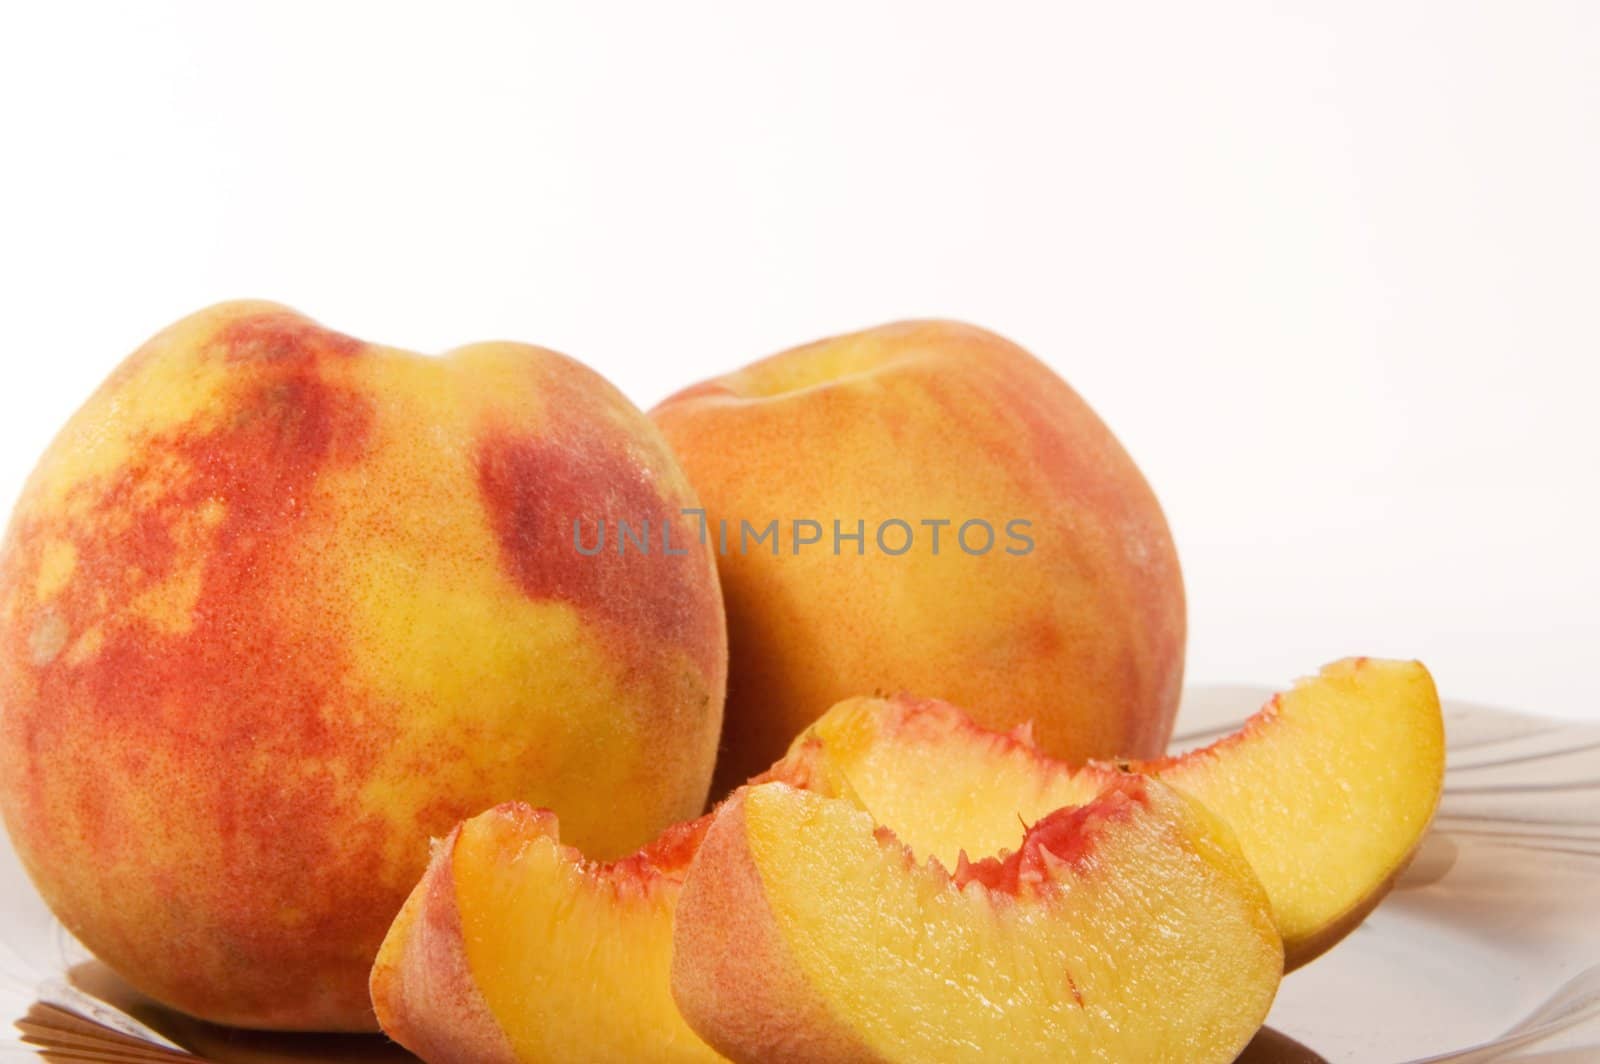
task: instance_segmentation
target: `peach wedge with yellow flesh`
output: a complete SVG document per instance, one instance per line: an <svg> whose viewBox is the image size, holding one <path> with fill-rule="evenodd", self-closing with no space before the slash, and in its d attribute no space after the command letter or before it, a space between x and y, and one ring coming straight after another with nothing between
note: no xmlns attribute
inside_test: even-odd
<svg viewBox="0 0 1600 1064"><path fill-rule="evenodd" d="M672 990L685 1019L711 1044L735 1060L772 1064L927 1061L1232 1061L1256 1032L1271 1005L1282 972L1282 951L1263 890L1223 824L1201 807L1154 780L1123 774L1084 807L1056 811L1031 827L1016 852L946 869L937 860L919 864L905 845L853 802L773 783L741 789L715 814L678 901L672 965Z"/></svg>
<svg viewBox="0 0 1600 1064"><path fill-rule="evenodd" d="M370 979L372 1002L383 1031L431 1064L527 1064L568 1061L683 1064L721 1060L680 1019L670 994L669 971L674 909L684 876L711 819L709 815L670 827L642 850L614 862L596 862L561 841L555 814L509 802L464 822L434 848L431 863L388 932ZM847 786L832 770L819 743L787 757L757 781L778 779L826 793L848 793Z"/></svg>
<svg viewBox="0 0 1600 1064"><path fill-rule="evenodd" d="M566 1060L696 1062L721 1060L681 1021L668 990L672 913L683 873L710 818L679 824L641 852L609 865L591 862L560 842L555 815L511 802L462 823L436 849L430 866L398 917L379 954L370 982L374 1007L384 1032L431 1064L502 1064Z"/></svg>
<svg viewBox="0 0 1600 1064"><path fill-rule="evenodd" d="M892 827L918 853L954 862L960 849L980 853L1017 845L1022 825L1061 807L1086 802L1121 768L1153 775L1190 795L1228 823L1269 894L1290 970L1318 956L1352 930L1384 896L1419 845L1437 805L1444 769L1444 735L1439 701L1432 679L1420 663L1361 658L1338 661L1272 699L1237 731L1202 749L1159 760L1073 768L1035 748L1025 727L1004 735L982 729L953 705L907 698L849 700L836 706L796 742L795 750L820 743L875 817Z"/></svg>

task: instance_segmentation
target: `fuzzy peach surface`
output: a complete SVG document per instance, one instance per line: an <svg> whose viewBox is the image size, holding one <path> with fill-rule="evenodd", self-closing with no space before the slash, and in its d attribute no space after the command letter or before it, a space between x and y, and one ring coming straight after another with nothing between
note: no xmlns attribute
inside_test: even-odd
<svg viewBox="0 0 1600 1064"><path fill-rule="evenodd" d="M900 323L802 346L685 390L651 411L705 505L713 540L727 521L730 548L718 557L728 609L731 664L725 747L716 790L724 791L778 757L791 739L837 700L874 691L908 690L962 704L984 725L1001 729L1032 719L1040 745L1059 757L1159 756L1170 733L1183 673L1186 606L1177 557L1162 511L1144 477L1107 427L1069 385L1022 348L982 329L947 321ZM891 519L909 523L916 537L906 554L879 551L875 530ZM997 542L981 555L960 548L960 525L975 518L992 524ZM778 552L740 542L741 521L759 529L775 518L780 522ZM822 545L797 548L790 522L812 518L824 528ZM846 542L833 554L835 520L845 532L866 527L866 551ZM1033 548L1026 549L1005 528L1013 520L1026 521ZM927 521L944 521L937 550ZM984 543L981 529L968 536L974 552Z"/></svg>
<svg viewBox="0 0 1600 1064"><path fill-rule="evenodd" d="M571 519L626 514L674 524L674 540L693 545L693 525L677 515L696 500L655 428L608 383L569 358L523 344L476 344L434 359L354 340L269 303L231 303L205 310L163 331L123 363L61 432L28 482L0 552L0 807L24 865L65 926L140 989L182 1010L225 1023L269 1028L372 1029L366 974L385 930L427 862L426 840L495 802L516 798L558 810L570 838L595 855L622 855L703 807L715 755L727 665L722 609L713 560L703 548L673 557L578 556L570 544Z"/></svg>

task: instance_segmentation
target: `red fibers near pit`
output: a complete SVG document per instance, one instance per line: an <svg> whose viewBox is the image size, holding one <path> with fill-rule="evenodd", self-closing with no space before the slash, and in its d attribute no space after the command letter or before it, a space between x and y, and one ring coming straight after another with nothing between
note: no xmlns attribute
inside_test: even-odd
<svg viewBox="0 0 1600 1064"><path fill-rule="evenodd" d="M1099 832L1109 823L1125 820L1149 803L1143 776L1123 776L1114 780L1092 801L1082 806L1064 808L1048 814L1029 829L1019 849L1002 857L987 857L975 862L962 854L952 878L959 888L976 881L992 891L1015 894L1023 881L1038 882L1049 877L1046 854L1076 870L1082 870L1094 853Z"/></svg>
<svg viewBox="0 0 1600 1064"><path fill-rule="evenodd" d="M715 815L709 813L693 820L672 825L630 860L635 860L653 871L679 878L687 869L698 851Z"/></svg>
<svg viewBox="0 0 1600 1064"><path fill-rule="evenodd" d="M574 847L562 846L566 856L589 873L614 883L647 881L659 875L678 882L696 854L714 816L708 813L696 819L671 825L654 840L636 852L612 862L593 861ZM526 802L514 801L500 804L487 813L504 822L501 828L509 839L524 840L542 836L560 844L559 818L552 810L534 807Z"/></svg>

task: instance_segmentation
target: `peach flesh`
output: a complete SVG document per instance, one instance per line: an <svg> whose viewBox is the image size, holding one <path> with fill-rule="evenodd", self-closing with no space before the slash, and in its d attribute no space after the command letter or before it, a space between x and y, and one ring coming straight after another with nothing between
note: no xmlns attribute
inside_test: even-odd
<svg viewBox="0 0 1600 1064"><path fill-rule="evenodd" d="M831 709L795 746L821 744L869 809L901 834L916 851L953 863L962 847L980 853L1017 845L1023 825L1063 806L1084 803L1119 771L1151 774L1191 796L1228 823L1271 897L1291 970L1314 959L1351 931L1383 898L1424 837L1442 790L1445 738L1438 696L1427 670L1418 663L1361 658L1336 662L1272 700L1236 732L1205 747L1176 757L1074 768L1037 749L1026 726L1006 735L984 730L953 705L907 697L850 700Z"/></svg>
<svg viewBox="0 0 1600 1064"><path fill-rule="evenodd" d="M733 1060L766 1062L1028 1060L1230 1061L1250 1041L1270 1007L1281 973L1281 947L1261 888L1219 821L1157 782L1125 776L1083 809L1055 812L1034 826L1015 855L961 864L953 875L936 862L918 865L907 847L853 804L776 783L740 789L714 818L679 899L672 966L673 993L689 1025Z"/></svg>
<svg viewBox="0 0 1600 1064"><path fill-rule="evenodd" d="M591 861L574 847L561 845L556 817L521 805L505 805L462 823L434 852L432 861L385 939L371 976L371 994L380 1024L390 1037L435 1064L492 1062L713 1061L722 1059L684 1024L671 998L668 974L673 915L681 885L711 817L674 825L639 852L613 862ZM762 776L834 794L842 783L817 746L794 754Z"/></svg>

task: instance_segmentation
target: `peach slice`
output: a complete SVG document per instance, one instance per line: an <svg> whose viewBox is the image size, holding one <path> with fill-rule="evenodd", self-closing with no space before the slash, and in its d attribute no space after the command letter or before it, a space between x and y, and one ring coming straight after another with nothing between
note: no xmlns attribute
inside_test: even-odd
<svg viewBox="0 0 1600 1064"><path fill-rule="evenodd" d="M403 908L380 951L371 978L372 999L380 1025L390 1037L432 1064L496 1064L565 1060L695 1062L721 1060L682 1022L667 990L673 908L683 874L710 820L708 816L671 828L651 846L609 865L590 861L560 842L555 814L510 802L462 823L436 847L426 874Z"/></svg>
<svg viewBox="0 0 1600 1064"><path fill-rule="evenodd" d="M1268 892L1290 970L1309 961L1343 938L1381 901L1420 843L1438 802L1444 769L1444 736L1439 701L1432 679L1421 663L1358 658L1333 663L1272 700L1237 731L1200 750L1153 761L1073 768L1035 748L1026 726L1007 734L986 731L950 704L906 698L849 700L834 707L794 744L796 754L820 743L878 821L888 824L918 853L954 863L960 850L983 853L1017 845L1023 825L1061 807L1086 802L1121 768L1154 775L1196 799L1228 824Z"/></svg>
<svg viewBox="0 0 1600 1064"><path fill-rule="evenodd" d="M670 995L669 968L674 909L686 870L711 820L710 815L670 827L649 846L609 864L589 860L577 849L562 844L556 814L509 802L464 822L434 848L431 861L385 938L369 980L372 1000L381 1027L390 1037L432 1064L506 1064L541 1061L698 1062L722 1060L680 1018ZM828 793L849 794L848 786L832 769L819 743L795 752L756 781L779 779Z"/></svg>
<svg viewBox="0 0 1600 1064"><path fill-rule="evenodd" d="M742 788L714 815L679 897L672 960L672 992L686 1020L708 1042L735 1060L768 1062L917 1061L1232 1061L1259 1028L1273 1000L1282 970L1282 949L1265 894L1225 826L1203 808L1154 780L1123 774L1082 808L1058 810L1030 828L1016 853L956 865L953 874L935 860L918 865L911 850L854 803L774 783Z"/></svg>
<svg viewBox="0 0 1600 1064"><path fill-rule="evenodd" d="M668 986L674 915L690 863L711 821L706 818L676 826L635 855L605 865L561 844L554 815L510 804L465 822L443 843L386 938L370 983L378 1019L393 1038L434 1063L563 1060L718 1060L680 1018ZM1420 664L1361 660L1338 663L1276 698L1237 734L1181 757L1137 765L1173 783L1229 823L1238 844L1264 882L1292 967L1331 945L1377 903L1424 831L1438 794L1443 732L1431 680ZM920 856L934 856L970 879L978 867L962 857L1018 847L1026 824L1088 802L1127 773L1104 763L1076 770L1034 748L1025 727L1008 734L987 731L949 704L900 698L848 700L828 711L759 782L777 780L862 805Z"/></svg>

